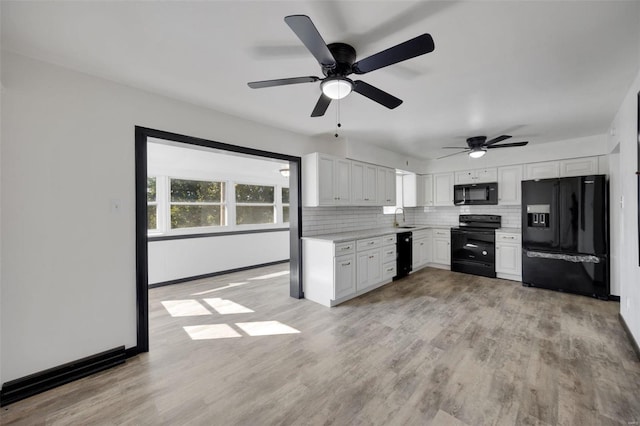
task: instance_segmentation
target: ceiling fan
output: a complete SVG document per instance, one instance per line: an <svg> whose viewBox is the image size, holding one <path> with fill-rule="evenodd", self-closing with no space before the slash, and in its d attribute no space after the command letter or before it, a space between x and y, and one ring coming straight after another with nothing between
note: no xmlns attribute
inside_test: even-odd
<svg viewBox="0 0 640 426"><path fill-rule="evenodd" d="M502 148L524 146L528 144L528 141L508 143L506 144L496 145L496 144L512 137L509 135L502 135L488 141L486 136L477 136L469 138L466 140L468 147L443 147L443 149L464 149L453 154L446 155L437 159L445 158L465 152L468 152L469 156L473 158L479 158L485 155L487 149Z"/></svg>
<svg viewBox="0 0 640 426"><path fill-rule="evenodd" d="M356 62L356 50L351 46L344 43L336 43L326 44L313 23L307 15L291 15L284 17L285 21L319 63L324 77L308 76L251 82L247 85L253 89L301 83L320 82L322 93L312 112L311 117L316 117L324 115L332 99L342 99L352 91L360 94L390 109L398 107L403 101L363 81L358 80L354 81L346 77L352 74L363 74L434 51L434 43L432 37L426 33L368 57Z"/></svg>

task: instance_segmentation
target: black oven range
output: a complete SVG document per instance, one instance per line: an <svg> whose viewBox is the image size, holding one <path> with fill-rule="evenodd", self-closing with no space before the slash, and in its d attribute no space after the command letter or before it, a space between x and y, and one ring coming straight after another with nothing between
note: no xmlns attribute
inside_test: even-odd
<svg viewBox="0 0 640 426"><path fill-rule="evenodd" d="M487 215L478 214L474 215L459 215L459 227L451 229L451 270L453 271L496 278L495 265L495 230L501 227L501 216L497 215Z"/></svg>

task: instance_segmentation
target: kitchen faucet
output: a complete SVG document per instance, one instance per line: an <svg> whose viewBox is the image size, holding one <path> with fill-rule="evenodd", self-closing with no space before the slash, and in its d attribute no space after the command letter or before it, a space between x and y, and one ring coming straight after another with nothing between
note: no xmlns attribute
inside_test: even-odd
<svg viewBox="0 0 640 426"><path fill-rule="evenodd" d="M397 207L394 213L394 216L393 227L399 227L399 224L397 220L397 214L398 210L402 210L403 224L406 220L405 219L405 213L403 208Z"/></svg>

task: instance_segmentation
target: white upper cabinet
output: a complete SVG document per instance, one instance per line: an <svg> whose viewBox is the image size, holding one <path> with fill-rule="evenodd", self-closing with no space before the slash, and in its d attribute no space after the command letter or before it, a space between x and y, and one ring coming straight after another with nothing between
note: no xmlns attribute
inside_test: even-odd
<svg viewBox="0 0 640 426"><path fill-rule="evenodd" d="M521 205L521 185L523 170L522 165L513 166L500 167L497 169L498 177L497 181L498 183L498 205Z"/></svg>
<svg viewBox="0 0 640 426"><path fill-rule="evenodd" d="M377 205L377 166L359 162L353 161L351 163L351 205Z"/></svg>
<svg viewBox="0 0 640 426"><path fill-rule="evenodd" d="M579 158L560 161L560 176L563 177L580 176L598 174L598 157L587 157L583 158Z"/></svg>
<svg viewBox="0 0 640 426"><path fill-rule="evenodd" d="M417 201L417 181L418 175L411 173L402 175L402 197L403 207L414 207L418 206Z"/></svg>
<svg viewBox="0 0 640 426"><path fill-rule="evenodd" d="M544 162L525 164L524 180L556 178L560 176L559 162L555 161L549 162Z"/></svg>
<svg viewBox="0 0 640 426"><path fill-rule="evenodd" d="M304 206L315 206L348 205L351 201L351 161L342 159L319 153L314 153L303 157L303 189L302 193Z"/></svg>
<svg viewBox="0 0 640 426"><path fill-rule="evenodd" d="M433 174L433 206L453 206L453 197L454 173L439 173L437 174Z"/></svg>
<svg viewBox="0 0 640 426"><path fill-rule="evenodd" d="M476 183L497 182L497 168L486 168L484 169L478 169L463 171L455 172L455 184L471 184Z"/></svg>
<svg viewBox="0 0 640 426"><path fill-rule="evenodd" d="M433 192L433 175L421 175L421 193L419 198L421 202L419 205L424 206L433 206L434 202Z"/></svg>
<svg viewBox="0 0 640 426"><path fill-rule="evenodd" d="M392 206L396 204L396 178L395 169L383 167L377 167L377 205L388 206Z"/></svg>

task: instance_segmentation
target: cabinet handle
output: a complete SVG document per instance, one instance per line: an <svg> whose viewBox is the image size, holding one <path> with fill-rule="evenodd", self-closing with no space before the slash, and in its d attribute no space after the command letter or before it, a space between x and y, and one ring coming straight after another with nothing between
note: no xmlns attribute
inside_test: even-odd
<svg viewBox="0 0 640 426"><path fill-rule="evenodd" d="M346 262L348 263L342 263L342 266L347 266L351 265L351 262Z"/></svg>
<svg viewBox="0 0 640 426"><path fill-rule="evenodd" d="M393 270L392 266L391 268L387 268L387 270L385 271L389 272L393 271Z"/></svg>
<svg viewBox="0 0 640 426"><path fill-rule="evenodd" d="M373 245L376 243L373 241L369 242L368 241L368 245Z"/></svg>
<svg viewBox="0 0 640 426"><path fill-rule="evenodd" d="M351 249L351 246L345 246L339 249L342 251L349 250Z"/></svg>
<svg viewBox="0 0 640 426"><path fill-rule="evenodd" d="M369 256L369 259L373 259L375 257L373 256Z"/></svg>

